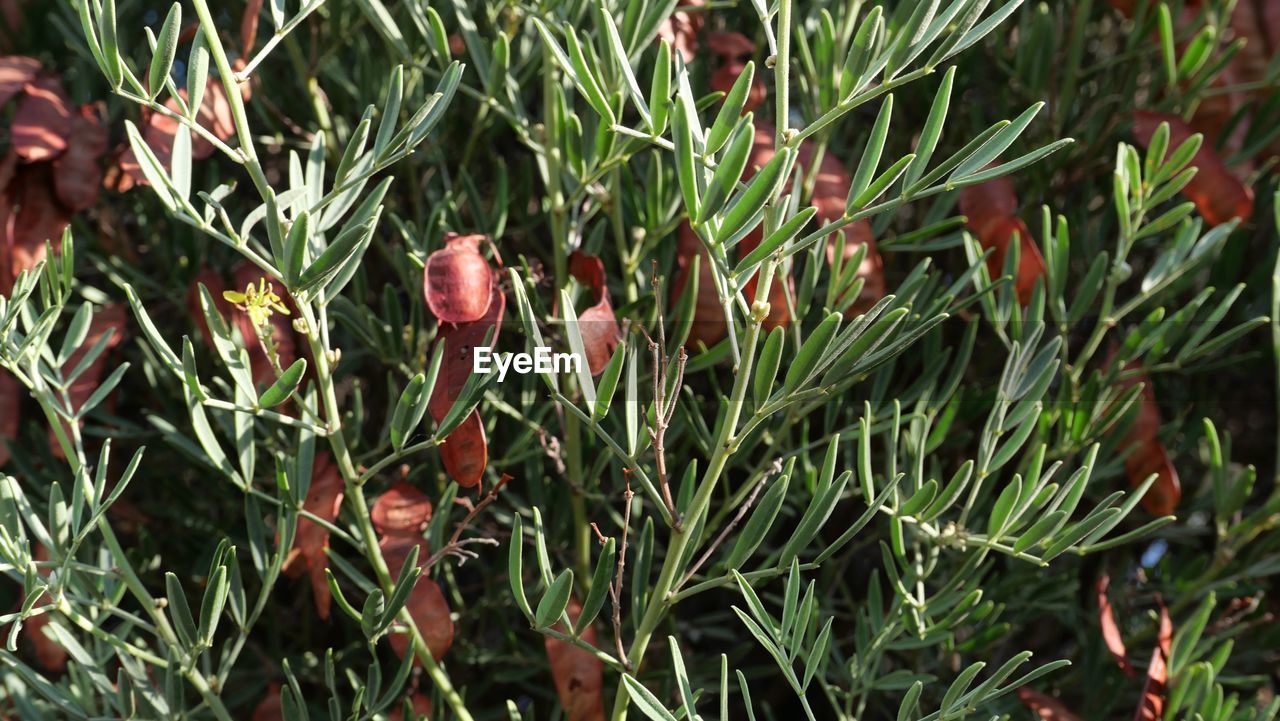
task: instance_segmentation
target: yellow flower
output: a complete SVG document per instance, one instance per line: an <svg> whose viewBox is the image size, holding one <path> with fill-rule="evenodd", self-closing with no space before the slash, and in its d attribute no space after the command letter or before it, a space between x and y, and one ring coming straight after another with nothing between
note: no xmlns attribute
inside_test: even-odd
<svg viewBox="0 0 1280 721"><path fill-rule="evenodd" d="M257 287L252 283L248 284L243 292L227 290L223 292L224 299L234 304L236 308L247 313L254 327L263 328L268 322L273 312L278 312L284 315L289 315L290 311L283 303L281 297L274 291L274 287L264 278L260 278Z"/></svg>

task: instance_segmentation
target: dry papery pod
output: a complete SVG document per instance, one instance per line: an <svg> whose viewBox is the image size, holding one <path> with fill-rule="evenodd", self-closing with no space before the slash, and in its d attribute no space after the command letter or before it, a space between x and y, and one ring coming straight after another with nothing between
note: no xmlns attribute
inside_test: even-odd
<svg viewBox="0 0 1280 721"><path fill-rule="evenodd" d="M1254 204L1254 191L1233 174L1213 148L1211 140L1205 139L1189 164L1199 169L1180 192L1194 203L1201 216L1209 225L1218 225L1236 218L1247 221L1252 216ZM1177 115L1145 111L1134 111L1133 133L1138 144L1145 148L1149 147L1152 137L1162 121L1169 124L1169 149L1177 148L1194 134L1194 130Z"/></svg>
<svg viewBox="0 0 1280 721"><path fill-rule="evenodd" d="M602 721L604 717L603 697L603 664L595 655L572 644L548 636L543 640L557 692L567 721ZM575 598L571 597L566 611L571 622L576 624L582 610L580 602ZM594 627L588 626L580 636L581 640L594 647L597 643L597 637ZM568 633L562 626L557 624L556 629Z"/></svg>
<svg viewBox="0 0 1280 721"><path fill-rule="evenodd" d="M1110 576L1105 571L1098 579L1095 586L1099 611L1100 628L1104 642L1122 672L1128 677L1132 678L1136 677L1136 672L1127 656L1127 651L1122 635L1115 617L1114 608L1109 598Z"/></svg>
<svg viewBox="0 0 1280 721"><path fill-rule="evenodd" d="M705 0L679 0L672 12L658 27L657 37L665 40L679 53L686 64L693 61L698 49L698 36L703 26L705 18L702 10L687 11L686 8L700 8L705 5Z"/></svg>
<svg viewBox="0 0 1280 721"><path fill-rule="evenodd" d="M84 342L65 362L64 368L75 368L90 350L106 336L111 334L106 347L108 351L120 345L124 340L129 319L128 313L122 306L108 305L97 309L92 318ZM104 352L95 358L68 389L68 395L72 408L80 409L99 386L108 365L108 354ZM47 435L51 450L57 458L62 456L63 450L55 431L51 426ZM109 407L115 404L114 391L105 401Z"/></svg>
<svg viewBox="0 0 1280 721"><path fill-rule="evenodd" d="M1170 515L1175 512L1181 496L1180 479L1168 455L1167 450L1157 437L1162 421L1151 380L1145 373L1121 380L1117 387L1120 393L1138 383L1144 384L1137 401L1138 409L1136 417L1117 447L1119 451L1126 452L1125 461L1126 474L1132 487L1138 487L1153 473L1158 477L1142 499L1142 505L1150 514L1158 516ZM1132 363L1125 370L1134 367Z"/></svg>
<svg viewBox="0 0 1280 721"><path fill-rule="evenodd" d="M1138 708L1133 721L1158 721L1162 719L1166 699L1168 679L1168 666L1174 630L1169 613L1162 600L1157 596L1157 603L1159 607L1159 622L1156 646L1153 650Z"/></svg>
<svg viewBox="0 0 1280 721"><path fill-rule="evenodd" d="M746 63L756 53L756 45L750 39L738 32L726 32L722 31L709 33L707 39L708 48L716 55L720 56L720 65L713 73L709 81L710 89L724 93L728 93L744 70ZM763 104L766 98L767 90L759 73L755 74L743 106L743 112L753 112Z"/></svg>
<svg viewBox="0 0 1280 721"><path fill-rule="evenodd" d="M1037 244L1024 221L1016 213L1018 203L1013 181L1006 177L966 187L960 192L959 210L967 219L967 227L975 234L983 250L993 250L987 259L987 271L993 279L1003 275L1007 254L1015 236L1019 239L1017 275L1014 279L1014 287L1020 303L1024 305L1030 302L1037 280L1045 275L1045 262Z"/></svg>
<svg viewBox="0 0 1280 721"><path fill-rule="evenodd" d="M1029 709L1035 713L1036 717L1042 721L1081 721L1080 717L1073 713L1059 700L1025 686L1017 689L1017 695L1020 701Z"/></svg>
<svg viewBox="0 0 1280 721"><path fill-rule="evenodd" d="M378 497L371 510L371 519L376 530L384 536L399 535L420 535L426 528L432 518L433 504L427 495L407 482L399 481Z"/></svg>
<svg viewBox="0 0 1280 721"><path fill-rule="evenodd" d="M22 401L25 396L25 388L7 371L0 368L0 467L9 461L10 455L10 444L16 439L19 428L20 413Z"/></svg>
<svg viewBox="0 0 1280 721"><path fill-rule="evenodd" d="M497 276L493 273L491 280L490 306L479 320L456 325L442 324L439 331L439 341L445 344L444 359L442 371L433 389L428 407L432 417L437 423L443 420L451 408L472 370L474 349L483 344L490 329L494 330L489 345L496 344L505 311L505 295L497 284ZM488 461L487 440L483 422L477 409L472 411L460 425L451 431L439 448L442 461L449 476L463 488L476 487L482 479Z"/></svg>
<svg viewBox="0 0 1280 721"><path fill-rule="evenodd" d="M621 332L609 297L603 261L599 257L580 251L576 251L569 256L569 270L571 275L592 291L592 305L578 315L578 328L582 338L587 357L587 364L592 375L599 375L608 364L621 338Z"/></svg>
<svg viewBox="0 0 1280 721"><path fill-rule="evenodd" d="M22 638L29 647L38 665L46 671L59 674L65 670L69 656L65 649L44 632L52 618L52 614L48 612L32 616L23 621ZM33 545L34 560L40 562L50 560L46 547L37 543ZM43 605L49 604L52 600L47 594L42 594L36 604ZM21 611L22 600L19 596L13 611ZM7 638L9 629L7 624L0 627L0 632L4 632ZM48 576L49 570L41 570L39 575Z"/></svg>
<svg viewBox="0 0 1280 721"><path fill-rule="evenodd" d="M434 659L439 662L448 651L452 644L454 635L454 627L450 608L439 585L431 579L420 578L410 593L405 606L416 625ZM394 633L389 636L389 641L396 654L401 658L411 651L411 635L407 633ZM421 664L420 658L414 663Z"/></svg>
<svg viewBox="0 0 1280 721"><path fill-rule="evenodd" d="M489 308L493 288L492 269L479 250L479 244L486 236L449 233L444 236L444 247L430 254L425 264L424 281L424 295L428 308L441 323L459 324L480 320Z"/></svg>
<svg viewBox="0 0 1280 721"><path fill-rule="evenodd" d="M420 691L416 691L408 698L413 716L409 717L416 720L423 717L430 718L432 710L432 704L430 696ZM405 721L403 706L403 702L395 705L393 709L388 715L388 721Z"/></svg>
<svg viewBox="0 0 1280 721"><path fill-rule="evenodd" d="M321 620L327 620L330 613L332 598L325 571L328 563L326 551L329 545L330 532L326 527L304 516L299 516L294 542L285 561L283 569L288 576L295 578L306 572L309 578L316 610ZM337 466L332 462L328 453L320 451L314 459L312 480L303 506L308 513L331 523L338 517L344 495L344 484Z"/></svg>
<svg viewBox="0 0 1280 721"><path fill-rule="evenodd" d="M22 271L32 269L45 255L47 240L57 249L74 213L91 207L96 201L102 171L98 161L106 149L106 133L98 107L91 105L72 108L58 79L51 76L38 77L40 62L21 56L0 57L0 107L17 98L10 128L10 150L0 161L0 295L11 292L13 281Z"/></svg>

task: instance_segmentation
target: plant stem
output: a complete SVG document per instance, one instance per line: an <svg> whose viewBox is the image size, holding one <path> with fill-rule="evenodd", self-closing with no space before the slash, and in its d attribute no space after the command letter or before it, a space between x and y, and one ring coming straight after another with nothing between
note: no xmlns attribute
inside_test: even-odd
<svg viewBox="0 0 1280 721"><path fill-rule="evenodd" d="M628 661L631 668L638 671L652 636L674 600L670 595L683 568L684 555L689 543L698 541L692 536L698 520L707 510L719 478L739 440L735 433L749 382L764 314L756 314L748 325L741 365L737 369L726 415L720 427L713 455L690 505L684 526L674 526L661 571L631 646ZM776 262L770 258L762 265L757 297L767 298ZM615 721L626 720L629 696L624 686L620 684L611 717ZM783 0L783 5L789 5L789 0Z"/></svg>
<svg viewBox="0 0 1280 721"><path fill-rule="evenodd" d="M365 555L373 568L380 587L389 596L394 588L396 580L390 572L382 555L363 489L363 478L354 466L342 427L327 347L320 322L327 322L323 315L318 318L310 303L300 304L300 310L307 324L307 338L315 363L317 382L329 431L328 437L335 462L344 480L345 496L357 527ZM465 702L453 686L446 672L435 661L413 618L405 608L398 615L409 631L414 651L459 721L473 721Z"/></svg>

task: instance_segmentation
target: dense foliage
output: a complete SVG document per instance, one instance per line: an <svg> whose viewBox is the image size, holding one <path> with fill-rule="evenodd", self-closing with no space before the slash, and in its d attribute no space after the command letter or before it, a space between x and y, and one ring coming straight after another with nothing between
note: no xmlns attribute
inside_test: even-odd
<svg viewBox="0 0 1280 721"><path fill-rule="evenodd" d="M0 573L0 718L281 719L809 719L942 721L961 718L1273 721L1280 711L1275 590L1280 551L1276 382L1280 380L1280 270L1274 166L1280 147L1280 1L1246 0L1026 3L1021 0L439 0L0 0ZM474 371L475 351L572 353L578 366Z"/></svg>

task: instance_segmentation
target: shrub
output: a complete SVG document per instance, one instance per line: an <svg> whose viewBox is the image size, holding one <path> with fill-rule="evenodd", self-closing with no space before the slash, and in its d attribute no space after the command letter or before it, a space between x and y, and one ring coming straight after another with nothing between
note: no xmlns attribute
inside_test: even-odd
<svg viewBox="0 0 1280 721"><path fill-rule="evenodd" d="M8 644L1 652L0 713L25 718L561 718L1056 719L1276 719L1273 580L1280 567L1273 389L1280 339L1272 164L1277 135L1276 3L824 2L478 2L250 0L246 3L0 2L0 101L12 107L0 180L0 465L0 553Z"/></svg>

